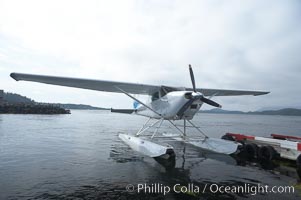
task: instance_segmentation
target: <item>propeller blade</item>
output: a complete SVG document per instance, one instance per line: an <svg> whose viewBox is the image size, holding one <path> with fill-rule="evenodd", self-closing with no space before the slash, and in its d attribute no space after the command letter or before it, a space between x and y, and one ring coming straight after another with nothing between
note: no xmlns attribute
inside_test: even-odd
<svg viewBox="0 0 301 200"><path fill-rule="evenodd" d="M184 104L180 109L177 114L178 118L181 119L182 119L183 116L185 111L189 108L190 104L191 106L192 104L195 100L196 99L192 98Z"/></svg>
<svg viewBox="0 0 301 200"><path fill-rule="evenodd" d="M189 68L191 80L192 81L193 91L196 92L196 89L194 76L192 68L190 64L189 63Z"/></svg>
<svg viewBox="0 0 301 200"><path fill-rule="evenodd" d="M202 96L201 101L203 101L203 102L215 107L221 108L222 106L219 104L207 98L203 97Z"/></svg>

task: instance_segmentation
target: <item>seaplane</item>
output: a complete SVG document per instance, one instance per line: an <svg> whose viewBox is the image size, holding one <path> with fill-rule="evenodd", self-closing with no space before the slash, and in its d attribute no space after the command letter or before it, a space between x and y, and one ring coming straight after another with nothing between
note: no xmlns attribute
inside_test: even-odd
<svg viewBox="0 0 301 200"><path fill-rule="evenodd" d="M255 96L267 94L270 92L262 91L238 90L197 88L192 67L189 64L189 71L192 84L192 88L188 87L179 87L160 85L155 85L141 84L101 80L97 80L76 78L41 75L18 73L11 73L10 76L17 81L29 81L55 85L71 87L107 92L118 93L122 93L134 100L134 109L111 109L111 112L140 115L148 118L141 128L134 134L127 134L121 133L117 136L133 150L154 158L160 158L167 159L175 155L172 145L154 141L154 138L171 138L172 140L187 143L205 150L217 153L226 154L230 155L238 151L239 144L235 142L207 136L202 130L191 121L198 112L203 104L207 104L215 107L222 108L220 104L211 99L216 96L228 96L251 95ZM158 134L158 131L164 121L176 130L177 134L166 133ZM147 95L150 97L148 101L144 102L138 99L136 95ZM186 128L191 128L199 133L198 136L190 136ZM179 125L174 122L179 120L183 120L183 125Z"/></svg>

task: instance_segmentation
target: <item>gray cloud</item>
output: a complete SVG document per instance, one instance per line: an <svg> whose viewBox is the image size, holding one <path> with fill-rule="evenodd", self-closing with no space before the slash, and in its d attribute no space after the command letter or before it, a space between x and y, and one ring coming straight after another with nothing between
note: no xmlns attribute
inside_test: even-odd
<svg viewBox="0 0 301 200"><path fill-rule="evenodd" d="M198 87L232 89L267 90L273 93L260 97L235 97L215 98L228 109L256 110L262 107L279 106L300 106L301 89L300 85L301 59L301 28L299 24L301 12L301 6L300 1L230 1L209 1L120 1L120 8L113 3L96 1L84 2L62 1L62 3L51 1L47 2L47 6L29 1L18 13L14 13L15 4L5 1L0 17L0 40L3 44L0 49L1 79L1 84L10 90L14 90L42 101L57 101L81 103L88 103L101 106L126 107L131 106L131 101L121 95L94 92L48 86L29 83L14 83L6 76L12 71L33 72L80 77L181 86L191 86L187 65L191 63L194 69ZM35 10L32 10L31 4L35 4ZM52 13L57 13L54 18Z"/></svg>

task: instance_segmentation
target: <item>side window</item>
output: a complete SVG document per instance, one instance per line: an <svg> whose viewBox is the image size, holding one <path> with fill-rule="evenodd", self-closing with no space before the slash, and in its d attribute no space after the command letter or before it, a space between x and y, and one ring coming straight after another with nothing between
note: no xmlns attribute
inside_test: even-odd
<svg viewBox="0 0 301 200"><path fill-rule="evenodd" d="M177 89L175 88L165 86L161 86L160 92L161 96L162 97L163 97L170 92L175 91L177 91Z"/></svg>
<svg viewBox="0 0 301 200"><path fill-rule="evenodd" d="M159 99L159 91L157 92L155 92L152 96L151 100L154 101Z"/></svg>

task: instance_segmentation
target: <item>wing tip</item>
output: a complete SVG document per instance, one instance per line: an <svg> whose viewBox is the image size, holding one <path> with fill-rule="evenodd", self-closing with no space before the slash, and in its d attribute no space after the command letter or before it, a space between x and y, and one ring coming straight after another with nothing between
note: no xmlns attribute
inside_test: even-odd
<svg viewBox="0 0 301 200"><path fill-rule="evenodd" d="M254 96L256 96L265 95L270 93L270 91L263 91L265 92L261 92L257 94L254 94Z"/></svg>
<svg viewBox="0 0 301 200"><path fill-rule="evenodd" d="M19 81L18 77L17 79L17 74L13 72L13 73L10 74L10 77L17 81Z"/></svg>

